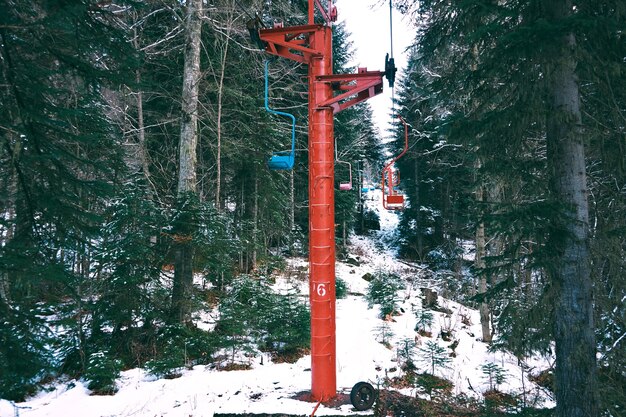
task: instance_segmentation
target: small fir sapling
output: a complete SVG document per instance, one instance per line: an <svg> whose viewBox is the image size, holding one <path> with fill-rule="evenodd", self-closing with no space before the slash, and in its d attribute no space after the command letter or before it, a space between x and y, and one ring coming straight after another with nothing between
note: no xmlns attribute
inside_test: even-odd
<svg viewBox="0 0 626 417"><path fill-rule="evenodd" d="M339 277L336 277L335 282L335 294L337 299L345 299L348 293L348 289L346 281Z"/></svg>
<svg viewBox="0 0 626 417"><path fill-rule="evenodd" d="M416 322L415 329L420 335L430 337L432 332L430 331L434 318L433 314L431 311L420 309L415 312Z"/></svg>
<svg viewBox="0 0 626 417"><path fill-rule="evenodd" d="M448 364L451 360L445 348L441 347L438 343L429 340L425 344L425 346L419 349L420 353L420 358L421 362L427 364L431 369L431 374L435 376L435 368L448 368Z"/></svg>
<svg viewBox="0 0 626 417"><path fill-rule="evenodd" d="M397 305L398 301L397 292L405 287L397 275L386 272L377 272L368 286L368 290L366 295L366 299L370 308L376 304L380 305L380 317L384 318L394 313L397 309Z"/></svg>
<svg viewBox="0 0 626 417"><path fill-rule="evenodd" d="M388 322L384 321L380 325L376 327L376 333L378 337L378 341L386 347L391 348L390 340L394 335Z"/></svg>
<svg viewBox="0 0 626 417"><path fill-rule="evenodd" d="M397 352L398 361L404 371L415 371L416 367L413 359L416 353L416 344L415 340L409 338L405 338L398 343L396 348Z"/></svg>
<svg viewBox="0 0 626 417"><path fill-rule="evenodd" d="M505 382L507 375L505 370L501 367L494 363L490 362L481 366L481 369L484 375L484 379L489 383L489 391L494 391L498 389L498 386Z"/></svg>
<svg viewBox="0 0 626 417"><path fill-rule="evenodd" d="M165 325L158 333L156 343L157 348L155 357L145 363L145 369L151 374L157 377L173 378L181 376L181 370L185 367L187 363L185 330L182 325Z"/></svg>
<svg viewBox="0 0 626 417"><path fill-rule="evenodd" d="M98 351L89 355L84 376L89 382L88 389L92 390L94 394L100 394L107 395L114 394L117 390L115 381L120 375L122 364L120 360L112 358L107 351Z"/></svg>
<svg viewBox="0 0 626 417"><path fill-rule="evenodd" d="M262 350L271 352L276 355L292 355L309 346L310 332L309 310L304 303L300 301L296 293L281 294L275 293L266 281L245 275L241 275L234 280L232 285L221 301L219 309L221 314L216 327L216 332L220 338L220 347L231 350L231 363L235 360L236 354L242 351L250 353L256 345Z"/></svg>

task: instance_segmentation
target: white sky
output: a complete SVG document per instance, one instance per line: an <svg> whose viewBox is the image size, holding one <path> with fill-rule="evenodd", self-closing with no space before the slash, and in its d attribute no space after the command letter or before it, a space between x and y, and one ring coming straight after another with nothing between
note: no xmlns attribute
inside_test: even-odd
<svg viewBox="0 0 626 417"><path fill-rule="evenodd" d="M366 67L370 70L384 70L384 61L386 53L391 53L390 37L389 4L387 0L381 5L377 5L381 0L336 0L335 4L338 11L338 21L345 21L347 31L351 34L354 50L354 65L361 67ZM412 43L415 33L415 29L411 28L408 19L404 19L401 14L393 10L393 54L398 71L396 75L396 86L401 73L406 67L407 55L404 51ZM385 78L383 93L369 100L374 113L374 122L379 128L383 136L387 136L386 132L390 125L391 117L391 91Z"/></svg>

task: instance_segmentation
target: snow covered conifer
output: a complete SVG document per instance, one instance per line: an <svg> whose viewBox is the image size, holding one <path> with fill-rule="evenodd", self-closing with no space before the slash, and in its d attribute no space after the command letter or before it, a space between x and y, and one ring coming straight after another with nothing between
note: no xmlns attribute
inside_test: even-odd
<svg viewBox="0 0 626 417"><path fill-rule="evenodd" d="M434 317L432 312L422 309L415 311L416 320L415 331L421 332L419 334L425 335L426 331L430 333L430 329L432 325Z"/></svg>
<svg viewBox="0 0 626 417"><path fill-rule="evenodd" d="M497 390L498 386L506 381L506 374L505 370L496 364L492 362L488 362L480 367L484 375L484 379L486 379L489 384L489 391Z"/></svg>
<svg viewBox="0 0 626 417"><path fill-rule="evenodd" d="M416 343L414 339L406 338L397 343L397 355L399 363L402 365L402 369L406 371L413 371L417 368L414 363L414 357L416 353Z"/></svg>
<svg viewBox="0 0 626 417"><path fill-rule="evenodd" d="M366 298L370 307L376 304L380 305L380 317L383 318L395 312L397 308L397 304L398 300L397 296L397 292L405 286L397 275L387 272L378 271L375 275L373 280L369 283Z"/></svg>
<svg viewBox="0 0 626 417"><path fill-rule="evenodd" d="M427 364L431 369L431 374L434 375L436 368L447 368L451 360L445 349L436 342L430 340L425 343L425 346L419 349L421 358L421 362Z"/></svg>
<svg viewBox="0 0 626 417"><path fill-rule="evenodd" d="M89 382L88 387L95 394L102 394L107 395L115 393L117 389L114 381L119 377L122 364L120 360L112 358L107 351L98 351L91 354L88 359L84 376Z"/></svg>

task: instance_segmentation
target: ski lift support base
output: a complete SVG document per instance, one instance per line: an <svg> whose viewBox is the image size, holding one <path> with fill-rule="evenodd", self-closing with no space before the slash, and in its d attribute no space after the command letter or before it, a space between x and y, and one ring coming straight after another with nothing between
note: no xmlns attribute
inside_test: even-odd
<svg viewBox="0 0 626 417"><path fill-rule="evenodd" d="M332 74L332 30L330 25L337 15L331 0L327 8L323 8L321 0L308 0L308 25L259 29L259 39L266 44L265 52L308 65L309 111L309 258L310 268L309 291L311 314L311 361L312 383L311 394L314 400L327 400L336 397L335 279L335 224L334 201L334 114L382 92L383 72L360 69L358 74ZM315 24L314 15L316 4L326 24ZM334 96L334 87L340 92Z"/></svg>

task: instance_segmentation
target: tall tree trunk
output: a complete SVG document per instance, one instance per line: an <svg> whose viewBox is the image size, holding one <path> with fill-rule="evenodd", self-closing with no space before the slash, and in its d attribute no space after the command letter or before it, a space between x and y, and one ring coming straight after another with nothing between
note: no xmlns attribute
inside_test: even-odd
<svg viewBox="0 0 626 417"><path fill-rule="evenodd" d="M419 165L419 159L416 157L414 161L414 195L415 193L414 201L412 201L412 206L416 207L415 218L416 223L415 228L417 234L416 239L416 249L420 262L423 258L423 236L421 214L420 188Z"/></svg>
<svg viewBox="0 0 626 417"><path fill-rule="evenodd" d="M295 199L294 176L294 172L293 168L290 172L290 201L289 224L289 239L288 237L289 245L289 250L291 255L295 255L294 252L294 242L295 220Z"/></svg>
<svg viewBox="0 0 626 417"><path fill-rule="evenodd" d="M479 274L479 286L478 290L479 294L485 294L487 291L487 274L483 270L485 267L485 263L484 259L486 252L485 225L483 221L481 220L476 227L475 238L475 258L474 265ZM492 342L492 335L490 327L490 311L488 303L484 300L480 304L479 308L482 333L482 340L487 343ZM484 200L484 191L481 185L475 193L478 204L482 204Z"/></svg>
<svg viewBox="0 0 626 417"><path fill-rule="evenodd" d="M218 85L218 92L217 97L218 101L217 120L217 136L216 177L216 208L220 210L221 188L221 150L222 128L223 90L227 56L228 54L231 26L230 18L227 24L227 30L224 42L221 65L221 70Z"/></svg>
<svg viewBox="0 0 626 417"><path fill-rule="evenodd" d="M479 281L478 290L479 294L485 294L487 291L487 275L484 270L485 266L484 258L486 253L485 225L481 218L475 231L475 258L474 265L478 272L479 276ZM491 343L492 339L492 335L490 327L490 310L489 305L485 299L480 304L479 309L482 334L482 340L487 343ZM484 194L483 181L479 180L475 194L477 203L482 217L483 210ZM478 172L482 164L479 158L474 166Z"/></svg>
<svg viewBox="0 0 626 417"><path fill-rule="evenodd" d="M149 159L145 136L145 130L143 108L143 92L141 86L141 74L140 70L136 70L135 74L135 78L138 88L136 95L137 113L137 127L138 131L139 153L140 161L144 177L149 185L151 186L152 190L156 192L154 185L152 182L149 167ZM133 31L133 45L136 50L140 50L139 41L139 35L136 27Z"/></svg>
<svg viewBox="0 0 626 417"><path fill-rule="evenodd" d="M253 220L253 234L252 239L253 243L252 258L252 269L255 269L257 266L257 259L258 223L259 206L258 191L259 180L255 169L255 180L254 197Z"/></svg>
<svg viewBox="0 0 626 417"><path fill-rule="evenodd" d="M7 191L6 206L3 207L7 224L5 233L0 240L0 246L5 247L13 240L14 232L15 208L17 188L17 174L11 165L10 174L6 185ZM11 287L9 274L5 268L0 271L0 303L7 307L11 305Z"/></svg>
<svg viewBox="0 0 626 417"><path fill-rule="evenodd" d="M186 14L186 42L182 97L181 132L179 146L178 208L180 212L178 221L175 226L174 241L175 268L172 298L172 319L181 323L188 323L191 318L191 293L193 281L193 256L194 248L192 240L194 229L194 221L190 205L194 201L197 194L196 167L197 158L196 149L198 141L198 87L200 79L200 48L201 38L202 0L188 0Z"/></svg>
<svg viewBox="0 0 626 417"><path fill-rule="evenodd" d="M588 243L588 210L585 162L578 81L575 73L576 63L576 38L571 32L556 38L546 52L547 65L546 70L551 108L547 116L547 152L551 190L555 201L562 205L558 228L551 241L556 252L555 262L551 271L557 295L554 311L554 326L556 354L555 386L558 417L598 417L596 385L596 347L593 317L593 300ZM563 20L571 16L573 8L572 0L552 0L545 3L547 18L556 27L563 26Z"/></svg>
<svg viewBox="0 0 626 417"><path fill-rule="evenodd" d="M360 234L365 234L364 204L363 198L364 200L363 192L364 184L363 175L364 165L365 164L361 163L359 173L359 184L358 188L359 196L359 210L360 226L359 231L360 229Z"/></svg>

